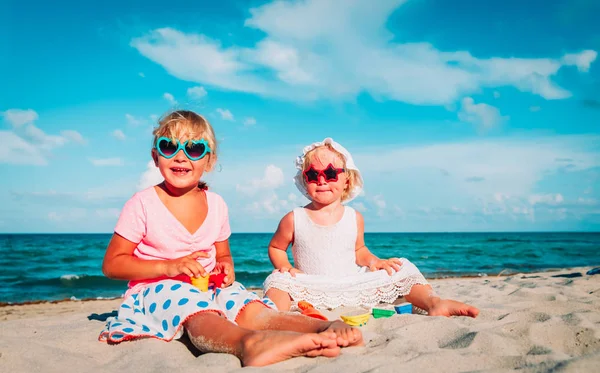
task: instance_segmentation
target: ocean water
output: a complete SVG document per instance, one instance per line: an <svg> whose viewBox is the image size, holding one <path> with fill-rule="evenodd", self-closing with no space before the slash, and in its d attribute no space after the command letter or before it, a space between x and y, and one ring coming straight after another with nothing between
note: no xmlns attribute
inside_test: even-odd
<svg viewBox="0 0 600 373"><path fill-rule="evenodd" d="M366 233L366 245L379 257L407 257L429 278L468 276L482 276L503 273L527 272L579 266L600 266L600 233ZM126 288L126 282L107 279L102 275L101 268L102 259L111 234L0 234L0 303L16 303L49 300L120 297ZM267 252L267 246L272 234L233 234L230 239L236 270L236 279L248 286L259 287L272 269Z"/></svg>

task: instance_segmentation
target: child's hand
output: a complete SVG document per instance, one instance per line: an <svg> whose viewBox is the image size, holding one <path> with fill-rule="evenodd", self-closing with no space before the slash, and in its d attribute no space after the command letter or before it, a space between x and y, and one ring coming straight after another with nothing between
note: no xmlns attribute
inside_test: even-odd
<svg viewBox="0 0 600 373"><path fill-rule="evenodd" d="M206 258L210 256L207 252L202 251L198 251L183 257L176 259L169 260L165 260L165 275L169 277L174 277L181 274L185 274L191 277L205 277L207 273L203 266L195 259L200 258Z"/></svg>
<svg viewBox="0 0 600 373"><path fill-rule="evenodd" d="M272 272L278 272L282 273L289 272L292 277L296 277L294 276L298 273L303 273L303 272L293 267L283 267L279 269L276 269Z"/></svg>
<svg viewBox="0 0 600 373"><path fill-rule="evenodd" d="M226 261L222 262L217 262L213 272L215 274L225 273L225 277L223 281L222 288L230 286L235 280L235 274L233 265L229 262Z"/></svg>
<svg viewBox="0 0 600 373"><path fill-rule="evenodd" d="M369 268L372 272L383 269L391 276L394 273L391 271L399 271L402 264L399 258L391 258L386 260L382 259L378 259L374 260L370 263Z"/></svg>

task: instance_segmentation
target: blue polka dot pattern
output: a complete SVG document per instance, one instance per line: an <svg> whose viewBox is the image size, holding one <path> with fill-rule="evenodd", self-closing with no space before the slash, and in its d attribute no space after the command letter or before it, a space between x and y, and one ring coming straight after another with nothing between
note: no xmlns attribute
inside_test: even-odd
<svg viewBox="0 0 600 373"><path fill-rule="evenodd" d="M124 337L124 335L122 334L114 334L110 337L113 339L120 339Z"/></svg>
<svg viewBox="0 0 600 373"><path fill-rule="evenodd" d="M183 299L179 300L178 305L181 306L187 304L189 300L188 298L181 298Z"/></svg>
<svg viewBox="0 0 600 373"><path fill-rule="evenodd" d="M234 320L241 309L247 304L254 302L261 302L270 307L275 307L269 299L260 297L244 288L241 284L235 282L232 286L225 288L211 288L215 291L202 292L195 288L184 283L171 280L165 280L147 286L134 296L129 296L119 310L117 318L111 318L101 336L101 340L109 339L117 343L134 338L151 336L162 339L172 339L185 320L191 315L208 310L224 315L228 320ZM113 337L112 333L117 334L117 337Z"/></svg>

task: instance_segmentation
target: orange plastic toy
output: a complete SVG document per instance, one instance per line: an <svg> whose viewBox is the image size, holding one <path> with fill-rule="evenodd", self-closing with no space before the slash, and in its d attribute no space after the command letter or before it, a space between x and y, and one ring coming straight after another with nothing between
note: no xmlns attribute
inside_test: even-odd
<svg viewBox="0 0 600 373"><path fill-rule="evenodd" d="M316 309L314 307L312 304L306 301L299 301L298 304L298 308L300 308L301 312L301 314L310 317L322 320L328 321L327 317L326 317L320 312Z"/></svg>

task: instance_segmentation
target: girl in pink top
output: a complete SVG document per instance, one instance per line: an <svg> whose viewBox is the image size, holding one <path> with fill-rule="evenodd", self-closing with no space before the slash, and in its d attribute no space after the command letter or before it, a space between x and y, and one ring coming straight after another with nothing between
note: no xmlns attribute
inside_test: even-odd
<svg viewBox="0 0 600 373"><path fill-rule="evenodd" d="M235 354L246 365L266 365L297 356L338 356L341 347L363 344L360 331L339 321L329 322L303 316L280 313L268 298L261 298L236 281L228 240L230 232L227 206L219 195L208 191L206 186L200 179L204 172L211 171L217 160L217 146L213 129L203 117L190 111L175 111L165 116L154 131L154 145L151 154L164 179L162 183L137 193L125 204L104 258L103 273L109 278L129 280L129 288L115 318L110 318L98 339L114 343L139 338L156 338L168 341L179 338L185 330L193 344L202 352L222 352ZM225 275L223 283L218 289L213 284L206 293L189 284L192 277L203 277L210 273Z"/></svg>

